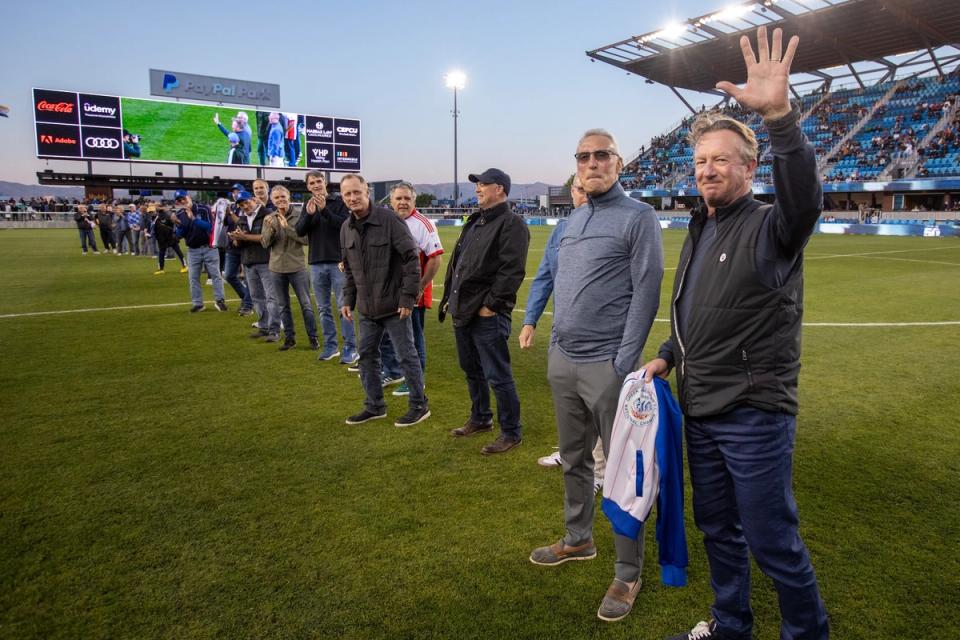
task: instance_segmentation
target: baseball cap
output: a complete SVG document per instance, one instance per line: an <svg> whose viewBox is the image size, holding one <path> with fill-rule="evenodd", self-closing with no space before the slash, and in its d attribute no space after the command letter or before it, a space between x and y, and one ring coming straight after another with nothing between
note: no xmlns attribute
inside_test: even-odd
<svg viewBox="0 0 960 640"><path fill-rule="evenodd" d="M228 140L232 143L239 143L239 136L235 133L231 132L228 136Z"/></svg>
<svg viewBox="0 0 960 640"><path fill-rule="evenodd" d="M237 203L247 200L253 200L253 195L245 190L241 190L235 199Z"/></svg>
<svg viewBox="0 0 960 640"><path fill-rule="evenodd" d="M245 188L243 184L239 183L236 183L232 186L232 190L236 190L243 191ZM231 135L237 135L232 133Z"/></svg>
<svg viewBox="0 0 960 640"><path fill-rule="evenodd" d="M185 198L188 196L188 192L185 190L176 190L174 196L175 200L177 200Z"/></svg>
<svg viewBox="0 0 960 640"><path fill-rule="evenodd" d="M468 178L472 183L498 184L503 186L505 194L509 194L511 183L510 176L498 169L494 168L490 168L480 174L469 174Z"/></svg>

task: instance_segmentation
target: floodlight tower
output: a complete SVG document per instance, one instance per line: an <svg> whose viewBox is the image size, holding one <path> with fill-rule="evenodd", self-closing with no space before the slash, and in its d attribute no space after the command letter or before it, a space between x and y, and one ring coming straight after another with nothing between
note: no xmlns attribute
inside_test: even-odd
<svg viewBox="0 0 960 640"><path fill-rule="evenodd" d="M452 88L454 93L454 105L452 114L454 125L454 206L458 205L459 199L458 170L458 135L457 120L459 114L457 104L457 92L465 87L466 80L466 76L464 72L457 70L449 71L445 76L446 88Z"/></svg>

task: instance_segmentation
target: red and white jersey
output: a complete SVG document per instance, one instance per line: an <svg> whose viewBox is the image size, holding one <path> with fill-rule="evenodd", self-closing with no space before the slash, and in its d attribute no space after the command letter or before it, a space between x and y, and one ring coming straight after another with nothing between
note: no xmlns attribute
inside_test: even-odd
<svg viewBox="0 0 960 640"><path fill-rule="evenodd" d="M431 258L444 253L435 225L431 221L416 210L404 219L419 251L421 273L422 275L426 262ZM432 283L428 283L418 306L426 308L432 308Z"/></svg>

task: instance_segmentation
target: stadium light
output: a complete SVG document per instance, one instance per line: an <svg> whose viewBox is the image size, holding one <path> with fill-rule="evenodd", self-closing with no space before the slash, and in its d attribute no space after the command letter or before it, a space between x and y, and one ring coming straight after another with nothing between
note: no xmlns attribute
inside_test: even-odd
<svg viewBox="0 0 960 640"><path fill-rule="evenodd" d="M465 87L466 79L465 73L459 70L452 70L445 75L445 83L447 88L452 88L454 93L454 105L452 114L454 123L454 206L458 205L459 197L458 172L458 133L457 120L459 114L457 104L457 92Z"/></svg>
<svg viewBox="0 0 960 640"><path fill-rule="evenodd" d="M688 31L688 25L684 24L674 23L667 26L653 35L651 39L675 40Z"/></svg>

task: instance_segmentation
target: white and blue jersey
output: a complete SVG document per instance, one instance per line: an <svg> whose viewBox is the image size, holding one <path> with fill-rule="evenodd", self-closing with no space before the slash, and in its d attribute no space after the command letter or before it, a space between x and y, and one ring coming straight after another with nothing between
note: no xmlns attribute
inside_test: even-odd
<svg viewBox="0 0 960 640"><path fill-rule="evenodd" d="M616 533L636 540L655 503L657 507L656 537L658 541L662 583L669 586L685 586L688 561L684 519L682 442L682 414L666 380L657 377L650 383L643 382L644 371L640 370L627 376L621 388L618 412L613 424L607 462L602 508Z"/></svg>

